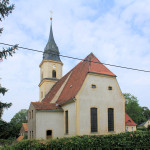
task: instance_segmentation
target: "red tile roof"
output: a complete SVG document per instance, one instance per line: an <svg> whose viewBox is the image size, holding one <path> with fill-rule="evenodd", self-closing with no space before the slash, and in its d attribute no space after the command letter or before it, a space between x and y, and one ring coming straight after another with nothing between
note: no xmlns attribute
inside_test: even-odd
<svg viewBox="0 0 150 150"><path fill-rule="evenodd" d="M127 113L125 113L125 121L126 125L131 126L136 126L137 124L129 117Z"/></svg>
<svg viewBox="0 0 150 150"><path fill-rule="evenodd" d="M51 102L55 95L61 87L66 80L68 78L69 78L57 100L56 103L60 104L64 103L69 100L73 99L77 94L81 87L85 79L88 72L99 73L99 74L103 74L111 76L117 76L114 74L107 68L97 59L93 53L91 53L82 61L78 64L69 72L56 83L46 96L42 101L42 102L49 103Z"/></svg>
<svg viewBox="0 0 150 150"><path fill-rule="evenodd" d="M19 136L16 140L19 142L20 141L25 137L23 136Z"/></svg>
<svg viewBox="0 0 150 150"><path fill-rule="evenodd" d="M28 124L26 123L22 123L22 125L25 131L27 132L28 130Z"/></svg>
<svg viewBox="0 0 150 150"><path fill-rule="evenodd" d="M64 110L60 107L55 105L58 105L55 103L51 103L37 102L31 102L31 103L34 107L36 110L52 110L61 111Z"/></svg>

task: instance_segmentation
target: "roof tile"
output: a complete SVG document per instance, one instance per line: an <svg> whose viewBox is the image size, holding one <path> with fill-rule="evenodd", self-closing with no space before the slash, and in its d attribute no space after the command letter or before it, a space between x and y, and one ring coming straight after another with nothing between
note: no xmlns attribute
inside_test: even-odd
<svg viewBox="0 0 150 150"><path fill-rule="evenodd" d="M137 124L129 117L127 113L125 113L125 121L126 125L132 126L130 125L136 126Z"/></svg>

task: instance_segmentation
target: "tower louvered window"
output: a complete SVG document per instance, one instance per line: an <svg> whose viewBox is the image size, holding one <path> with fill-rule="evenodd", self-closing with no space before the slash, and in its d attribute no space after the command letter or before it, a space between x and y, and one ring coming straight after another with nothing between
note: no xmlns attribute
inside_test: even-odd
<svg viewBox="0 0 150 150"><path fill-rule="evenodd" d="M114 109L112 108L108 108L108 131L114 131Z"/></svg>
<svg viewBox="0 0 150 150"><path fill-rule="evenodd" d="M56 71L54 69L52 72L52 77L55 78L56 78Z"/></svg>
<svg viewBox="0 0 150 150"><path fill-rule="evenodd" d="M67 135L68 133L68 111L65 111L65 131Z"/></svg>
<svg viewBox="0 0 150 150"><path fill-rule="evenodd" d="M91 132L97 132L97 108L91 108Z"/></svg>

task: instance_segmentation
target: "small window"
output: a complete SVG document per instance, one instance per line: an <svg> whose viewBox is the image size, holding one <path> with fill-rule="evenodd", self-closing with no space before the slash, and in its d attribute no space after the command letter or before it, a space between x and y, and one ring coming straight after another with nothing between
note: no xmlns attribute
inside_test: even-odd
<svg viewBox="0 0 150 150"><path fill-rule="evenodd" d="M96 88L96 85L94 84L91 85L92 88Z"/></svg>
<svg viewBox="0 0 150 150"><path fill-rule="evenodd" d="M65 133L68 134L68 111L65 111Z"/></svg>
<svg viewBox="0 0 150 150"><path fill-rule="evenodd" d="M110 86L109 85L108 90L112 90L112 86Z"/></svg>
<svg viewBox="0 0 150 150"><path fill-rule="evenodd" d="M31 135L31 130L30 133L30 140L32 138Z"/></svg>
<svg viewBox="0 0 150 150"><path fill-rule="evenodd" d="M131 122L131 120L128 120L128 122Z"/></svg>
<svg viewBox="0 0 150 150"><path fill-rule="evenodd" d="M52 77L55 78L56 78L56 71L54 69L52 72Z"/></svg>
<svg viewBox="0 0 150 150"><path fill-rule="evenodd" d="M53 138L52 137L52 130L47 130L46 133L47 139Z"/></svg>
<svg viewBox="0 0 150 150"><path fill-rule="evenodd" d="M33 109L32 111L32 120L33 118Z"/></svg>
<svg viewBox="0 0 150 150"><path fill-rule="evenodd" d="M32 132L32 139L33 137L33 130Z"/></svg>
<svg viewBox="0 0 150 150"><path fill-rule="evenodd" d="M132 130L133 132L133 128L132 126Z"/></svg>

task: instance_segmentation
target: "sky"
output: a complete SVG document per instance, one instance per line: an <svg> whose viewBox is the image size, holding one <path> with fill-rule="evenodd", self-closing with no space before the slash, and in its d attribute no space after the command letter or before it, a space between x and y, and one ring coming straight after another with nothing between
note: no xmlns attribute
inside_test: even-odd
<svg viewBox="0 0 150 150"><path fill-rule="evenodd" d="M53 10L53 32L55 41L59 49L60 54L70 56L81 58L85 58L92 51L101 62L146 70L150 70L150 8L149 10L150 0L81 0L51 0L47 1L43 0L11 0L10 3L15 3L15 8L12 13L1 22L0 27L5 28L0 38L0 42L11 44L19 44L19 46L43 51L48 40L50 29L50 11ZM14 115L22 109L28 109L31 102L39 101L39 94L40 70L39 65L41 62L43 57L42 53L18 49L14 55L0 62L0 82L2 86L7 88L8 92L3 96L1 95L0 100L3 102L11 102L12 106L7 110L5 110L2 119L9 122ZM140 106L147 106L150 110L150 73L142 72L107 66L113 73L117 75L117 80L123 93L131 93L132 95L136 96L139 101ZM65 74L76 65L80 61L61 57L63 64L63 75ZM0 44L0 49L8 47Z"/></svg>

